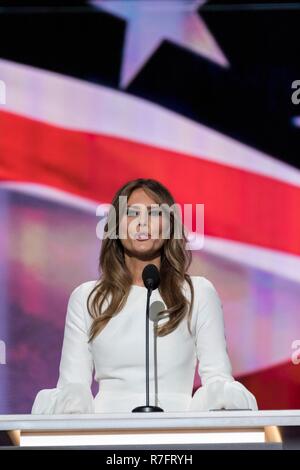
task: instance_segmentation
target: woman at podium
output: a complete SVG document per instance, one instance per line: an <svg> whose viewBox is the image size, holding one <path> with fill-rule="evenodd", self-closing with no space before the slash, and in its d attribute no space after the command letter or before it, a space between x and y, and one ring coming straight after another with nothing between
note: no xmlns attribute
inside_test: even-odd
<svg viewBox="0 0 300 470"><path fill-rule="evenodd" d="M156 266L160 276L160 286L152 292L150 311L153 304L163 306L151 323L153 328L149 338L149 389L150 403L158 406L166 412L189 411L207 411L213 409L257 409L256 397L243 385L234 379L226 345L222 304L214 285L204 276L187 274L192 258L183 224L176 204L169 190L156 180L140 178L127 183L118 190L113 199L103 231L99 265L99 279L85 282L75 288L69 297L59 371L59 378L55 388L40 390L35 399L32 408L32 414L87 413L114 412L131 412L134 408L145 404L145 331L147 290L142 279L143 270L149 264ZM200 386L192 396L196 365L202 382ZM91 389L93 378L99 383L99 390L94 398Z"/></svg>

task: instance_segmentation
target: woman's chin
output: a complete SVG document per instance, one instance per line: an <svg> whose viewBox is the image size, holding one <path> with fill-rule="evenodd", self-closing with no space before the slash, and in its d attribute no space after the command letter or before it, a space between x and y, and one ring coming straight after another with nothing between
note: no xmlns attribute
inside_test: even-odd
<svg viewBox="0 0 300 470"><path fill-rule="evenodd" d="M140 244L135 244L133 248L133 251L140 253L149 253L149 254L155 251L153 245L144 243L138 243Z"/></svg>
<svg viewBox="0 0 300 470"><path fill-rule="evenodd" d="M132 255L138 257L142 257L146 259L149 257L149 259L155 255L157 250L155 248L152 244L140 243L138 244L134 244L134 245L130 251L131 251Z"/></svg>

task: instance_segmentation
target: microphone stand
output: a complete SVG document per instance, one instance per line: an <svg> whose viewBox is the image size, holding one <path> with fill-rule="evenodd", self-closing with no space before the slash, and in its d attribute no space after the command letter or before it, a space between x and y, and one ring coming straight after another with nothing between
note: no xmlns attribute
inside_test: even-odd
<svg viewBox="0 0 300 470"><path fill-rule="evenodd" d="M153 331L154 351L154 373L155 393L155 406L158 406L158 376L157 357L157 330L158 322L156 321L154 321L153 326Z"/></svg>
<svg viewBox="0 0 300 470"><path fill-rule="evenodd" d="M150 299L152 293L152 289L150 286L147 290L147 294L146 315L146 352L145 350L146 356L146 405L144 405L137 407L132 410L132 412L163 412L164 410L157 406L150 405L149 402L149 325L150 321L149 317Z"/></svg>

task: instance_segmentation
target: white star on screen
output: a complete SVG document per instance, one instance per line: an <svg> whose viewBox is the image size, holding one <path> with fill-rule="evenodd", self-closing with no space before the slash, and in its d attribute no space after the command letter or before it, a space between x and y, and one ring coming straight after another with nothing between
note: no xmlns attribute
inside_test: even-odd
<svg viewBox="0 0 300 470"><path fill-rule="evenodd" d="M161 44L163 40L168 40L225 67L229 66L228 61L204 22L198 12L198 8L207 1L204 0L92 0L91 4L105 11L113 14L127 21L125 41L124 45L120 84L122 88L126 88Z"/></svg>

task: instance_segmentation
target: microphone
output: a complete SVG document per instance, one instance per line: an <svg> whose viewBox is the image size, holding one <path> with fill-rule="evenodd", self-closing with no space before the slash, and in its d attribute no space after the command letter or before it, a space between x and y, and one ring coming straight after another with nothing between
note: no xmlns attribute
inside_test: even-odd
<svg viewBox="0 0 300 470"><path fill-rule="evenodd" d="M166 307L164 303L160 301L155 301L151 304L150 309L149 316L151 321L155 323L156 323L162 319L167 318L169 315L168 311L162 314L161 313L162 311L166 309Z"/></svg>
<svg viewBox="0 0 300 470"><path fill-rule="evenodd" d="M160 276L159 272L157 268L154 264L148 264L144 269L142 273L142 278L145 286L149 291L149 289L153 290L157 289L160 283Z"/></svg>
<svg viewBox="0 0 300 470"><path fill-rule="evenodd" d="M149 403L149 323L150 319L149 318L150 298L153 290L158 289L160 282L160 275L157 267L153 264L149 264L144 267L142 274L142 277L144 284L147 289L146 315L146 339L145 344L146 348L145 352L146 358L146 405L139 406L133 409L132 412L163 412L164 410L157 406L151 405Z"/></svg>

